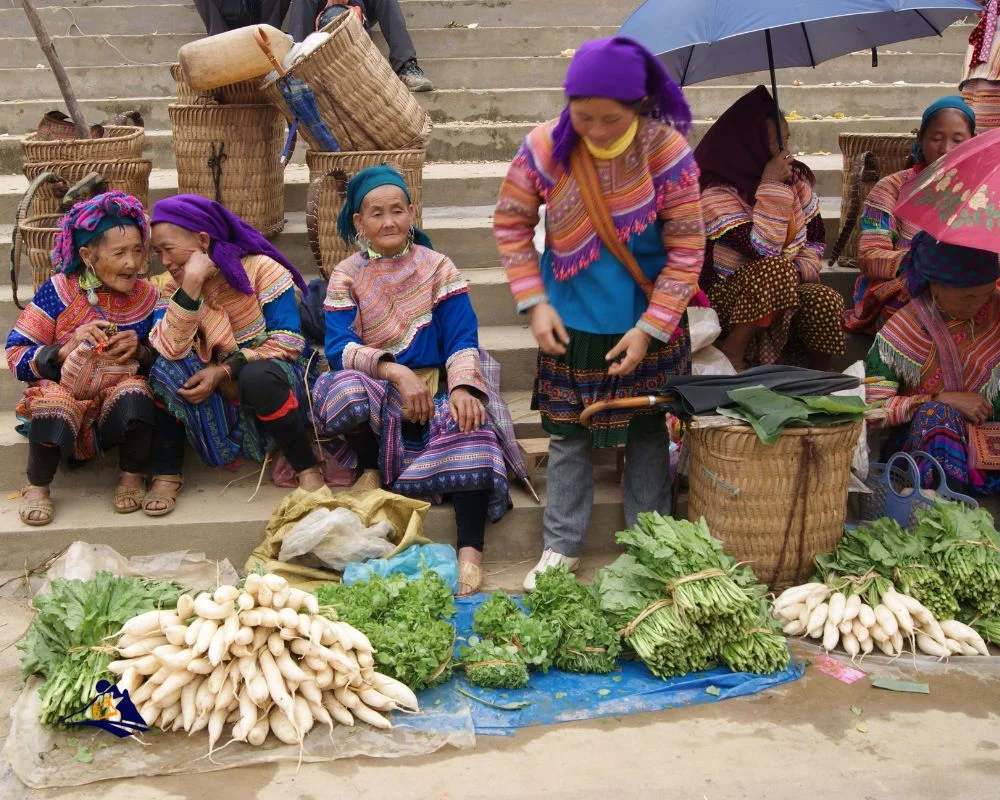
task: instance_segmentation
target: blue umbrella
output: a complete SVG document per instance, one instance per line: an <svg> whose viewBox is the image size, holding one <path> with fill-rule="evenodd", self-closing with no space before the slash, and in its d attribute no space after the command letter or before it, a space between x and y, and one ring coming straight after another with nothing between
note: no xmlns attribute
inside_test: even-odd
<svg viewBox="0 0 1000 800"><path fill-rule="evenodd" d="M978 0L777 0L708 0L694 4L689 0L645 0L622 25L618 34L635 39L657 54L670 73L682 86L747 72L770 70L773 97L777 103L776 68L812 66L842 55L915 38L941 34L951 23L983 10Z"/></svg>

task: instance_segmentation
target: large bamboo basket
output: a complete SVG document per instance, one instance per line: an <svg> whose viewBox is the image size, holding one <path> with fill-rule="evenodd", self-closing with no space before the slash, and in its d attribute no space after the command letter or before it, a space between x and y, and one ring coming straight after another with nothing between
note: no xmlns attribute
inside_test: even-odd
<svg viewBox="0 0 1000 800"><path fill-rule="evenodd" d="M57 175L66 183L63 187L56 184L47 184L39 188L34 200L35 214L43 215L57 213L65 189L75 184L93 172L100 174L107 190L118 190L135 197L145 206L147 205L149 180L152 168L152 162L148 160L116 160L109 161L60 162L29 164L24 165L24 174L30 180L45 172L51 172Z"/></svg>
<svg viewBox="0 0 1000 800"><path fill-rule="evenodd" d="M718 427L699 425L696 419L690 429L689 519L696 520L703 515L712 533L723 541L726 551L751 565L759 579L777 591L806 581L814 571L813 558L819 553L832 551L841 537L846 516L851 459L859 435L859 423L813 428L787 428L773 447L763 444L749 426L727 425Z"/></svg>
<svg viewBox="0 0 1000 800"><path fill-rule="evenodd" d="M839 135L839 146L843 155L841 214L841 227L838 239L830 255L831 264L838 261L843 266L858 267L857 254L861 229L860 219L864 204L873 187L881 178L904 169L916 138L914 134L877 134L843 133Z"/></svg>
<svg viewBox="0 0 1000 800"><path fill-rule="evenodd" d="M393 166L401 172L409 189L411 200L416 209L416 226L422 225L422 173L425 160L425 150L419 149L395 151L344 152L324 152L309 150L306 157L310 175L306 220L310 243L314 258L321 273L326 274L355 250L340 239L337 229L337 218L343 205L347 182L358 172L368 167L383 165Z"/></svg>
<svg viewBox="0 0 1000 800"><path fill-rule="evenodd" d="M143 128L138 126L108 125L105 129L105 134L102 138L82 140L37 140L37 133L29 133L21 139L22 150L26 163L49 163L61 161L74 162L91 161L137 160L142 158L145 133Z"/></svg>
<svg viewBox="0 0 1000 800"><path fill-rule="evenodd" d="M284 227L284 195L283 172L280 159L284 135L284 123L278 111L271 105L171 105L169 111L173 132L173 143L180 192L197 194L218 201L267 236L277 235Z"/></svg>
<svg viewBox="0 0 1000 800"><path fill-rule="evenodd" d="M253 79L227 85L211 90L203 91L195 89L189 84L179 62L171 65L170 72L177 85L178 105L213 105L217 104L236 105L250 105L265 104L269 102L261 89L261 79Z"/></svg>
<svg viewBox="0 0 1000 800"><path fill-rule="evenodd" d="M288 74L302 79L313 91L320 115L344 151L405 150L424 147L430 135L431 125L429 116L397 76L364 29L356 14L344 13L323 30L330 34L330 39L289 70ZM264 94L291 120L293 116L273 78L263 86ZM299 132L313 149L322 149L310 135L307 125L300 125Z"/></svg>

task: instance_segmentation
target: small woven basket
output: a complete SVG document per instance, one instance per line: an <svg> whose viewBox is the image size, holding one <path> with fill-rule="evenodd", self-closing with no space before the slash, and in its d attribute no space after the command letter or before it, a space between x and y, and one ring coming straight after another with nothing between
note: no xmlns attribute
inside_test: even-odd
<svg viewBox="0 0 1000 800"><path fill-rule="evenodd" d="M178 105L213 105L217 104L234 105L248 105L265 104L269 102L267 98L261 89L261 79L253 79L227 85L208 91L195 90L187 81L180 63L174 63L171 67L170 72L177 85Z"/></svg>
<svg viewBox="0 0 1000 800"><path fill-rule="evenodd" d="M431 123L427 113L397 76L364 29L356 14L347 13L341 15L324 30L331 38L289 70L287 74L301 79L312 89L322 119L345 151L404 150L424 147L430 135ZM293 116L274 78L263 86L264 95L290 120ZM309 133L308 126L303 124L298 129L313 150L322 149Z"/></svg>
<svg viewBox="0 0 1000 800"><path fill-rule="evenodd" d="M39 188L34 200L34 214L41 215L56 213L66 188L75 184L93 172L100 174L108 190L118 190L135 197L145 206L147 206L149 179L152 168L152 162L148 160L117 160L111 161L62 162L25 164L23 172L30 181L44 172L50 172L58 175L66 185L47 184Z"/></svg>
<svg viewBox="0 0 1000 800"><path fill-rule="evenodd" d="M859 435L859 423L813 428L787 427L773 447L762 443L749 425L699 426L696 419L690 427L689 519L704 517L712 533L723 541L726 551L741 561L749 562L758 578L776 591L805 582L814 571L813 558L819 553L832 551L841 537L846 516L851 459Z"/></svg>
<svg viewBox="0 0 1000 800"><path fill-rule="evenodd" d="M347 182L358 172L368 167L383 165L393 166L401 172L409 189L411 200L416 209L418 228L422 223L422 175L425 159L425 150L419 149L395 151L333 152L307 151L306 159L310 174L306 220L310 243L315 261L321 272L326 274L355 250L342 241L337 230L337 218L343 205Z"/></svg>
<svg viewBox="0 0 1000 800"><path fill-rule="evenodd" d="M109 125L105 127L105 134L102 138L82 140L37 140L37 133L29 133L22 138L21 145L26 163L49 163L61 161L73 162L126 160L134 161L142 158L145 135L144 128L137 126L127 126Z"/></svg>
<svg viewBox="0 0 1000 800"><path fill-rule="evenodd" d="M19 225L19 232L23 243L22 247L27 254L31 270L33 288L36 293L43 283L51 277L53 270L51 259L51 252L55 246L55 237L59 230L59 224L63 214L46 214L27 218Z"/></svg>
<svg viewBox="0 0 1000 800"><path fill-rule="evenodd" d="M173 132L173 139L179 192L196 194L216 200L267 236L277 235L284 227L284 196L283 171L280 160L284 134L284 123L278 111L271 105L171 105L169 111Z"/></svg>
<svg viewBox="0 0 1000 800"><path fill-rule="evenodd" d="M860 235L860 218L866 198L878 180L888 175L905 169L916 137L912 134L874 134L842 133L839 137L839 144L843 157L843 173L841 208L841 230L830 256L831 264L838 261L843 266L857 268L857 254Z"/></svg>

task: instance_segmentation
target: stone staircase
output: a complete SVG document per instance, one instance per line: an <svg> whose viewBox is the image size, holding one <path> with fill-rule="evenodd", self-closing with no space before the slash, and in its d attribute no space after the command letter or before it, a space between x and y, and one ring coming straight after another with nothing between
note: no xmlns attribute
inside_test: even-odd
<svg viewBox="0 0 1000 800"><path fill-rule="evenodd" d="M418 96L435 121L424 177L424 223L437 248L449 254L466 274L481 324L481 342L497 356L503 366L503 387L521 436L539 436L538 417L527 408L535 351L530 334L515 313L491 237L491 210L508 161L533 124L556 115L562 106L561 82L568 62L561 54L586 39L613 34L633 3L588 3L583 15L578 0L401 0L421 63L439 90ZM190 547L240 564L261 538L268 515L284 491L266 483L251 501L257 474L210 471L189 460L188 485L176 512L164 519L112 514L110 497L116 463L113 456L75 473L60 472L55 482L56 522L43 529L27 529L18 522L13 494L23 480L27 446L13 430L13 408L21 388L7 373L0 380L0 571L18 571L36 564L74 539L105 542L128 554ZM202 35L202 24L192 5L140 0L36 0L89 120L100 121L134 108L147 120L146 157L153 160L150 202L177 192L167 108L175 90L168 68L181 45ZM836 138L841 131L896 132L915 129L920 110L937 97L955 90L969 29L957 25L940 38L916 40L881 51L879 69L872 69L868 53L844 57L815 69L783 70L779 90L783 108L803 119L792 122L792 146L816 172L830 242L839 231L841 164ZM27 184L21 173L20 135L34 128L43 112L63 104L17 0L0 0L0 327L7 332L18 313L10 297L7 265L13 212ZM488 559L493 562L527 562L537 556L542 509L518 488L513 511L490 531ZM274 241L307 274L313 271L303 216L308 176L301 147L286 172L286 228ZM693 143L736 97L767 76L757 73L714 81L685 89L696 115ZM612 459L602 460L587 553L609 552L622 515ZM431 512L427 533L437 540L454 541L451 509L438 507ZM854 275L832 269L829 281L847 292ZM536 484L544 502L544 476Z"/></svg>

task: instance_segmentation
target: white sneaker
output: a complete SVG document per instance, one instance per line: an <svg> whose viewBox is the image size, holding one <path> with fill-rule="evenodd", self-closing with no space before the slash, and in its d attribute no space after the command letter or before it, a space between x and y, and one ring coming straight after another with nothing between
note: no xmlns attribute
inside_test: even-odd
<svg viewBox="0 0 1000 800"><path fill-rule="evenodd" d="M565 556L548 548L543 550L542 556L539 561L526 576L523 584L525 591L530 592L536 588L536 575L552 567L565 566L570 572L575 571L579 563L579 558Z"/></svg>

